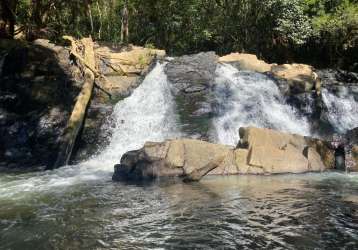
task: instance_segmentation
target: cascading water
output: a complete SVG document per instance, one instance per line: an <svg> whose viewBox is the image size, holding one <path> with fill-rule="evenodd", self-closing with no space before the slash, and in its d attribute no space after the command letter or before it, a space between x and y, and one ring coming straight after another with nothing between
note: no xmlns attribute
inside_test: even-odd
<svg viewBox="0 0 358 250"><path fill-rule="evenodd" d="M69 166L58 169L54 171L48 171L44 173L39 173L30 177L25 175L24 178L17 177L16 181L4 181L0 180L0 199L6 197L19 198L19 195L26 196L26 192L40 192L48 190L53 191L53 187L73 185L93 180L109 180L113 172L113 165L119 163L122 154L130 150L138 149L147 141L162 141L168 138L173 138L179 135L176 124L176 118L174 114L174 103L166 76L163 69L164 65L158 63L154 69L150 72L140 86L135 90L131 96L118 103L115 107L113 115L115 120L112 136L109 146L99 155L87 161L75 166Z"/></svg>
<svg viewBox="0 0 358 250"><path fill-rule="evenodd" d="M339 95L332 92L325 88L322 88L322 98L327 110L326 117L335 130L340 133L344 133L351 129L352 129L358 126L358 102L354 98L353 93L342 93Z"/></svg>
<svg viewBox="0 0 358 250"><path fill-rule="evenodd" d="M287 132L295 133L303 135L310 135L310 126L308 122L304 117L300 117L295 109L286 103L277 86L274 81L262 74L245 71L239 71L231 65L226 64L222 64L217 67L217 74L215 92L216 117L213 122L213 133L214 140L220 143L231 145L236 145L239 139L238 131L240 126L252 126L264 128L271 128Z"/></svg>
<svg viewBox="0 0 358 250"><path fill-rule="evenodd" d="M358 216L354 211L358 211L358 180L355 176L335 173L276 176L234 176L222 178L206 178L198 185L161 181L153 185L142 184L130 185L110 181L114 164L118 163L123 153L141 147L145 141L160 141L181 135L176 122L175 105L162 64L158 64L131 96L118 103L113 114L115 122L109 146L99 155L76 166L69 166L52 171L22 174L0 174L0 249L166 249L195 248L206 249L226 247L230 249L259 249L264 248L295 249L299 247L306 249L347 248L355 250L358 246L358 227L356 223ZM218 142L235 145L238 136L237 131L240 126L252 125L262 127L269 127L302 134L309 134L308 122L296 115L296 111L286 104L275 83L263 75L250 72L240 72L228 65L219 65L217 71L216 104L213 134Z"/></svg>
<svg viewBox="0 0 358 250"><path fill-rule="evenodd" d="M89 162L94 165L98 164L108 166L113 172L113 165L120 162L121 155L128 151L138 149L147 141L161 141L179 136L174 109L175 105L166 76L164 72L164 65L159 63L146 78L140 86L136 89L132 95L116 105L113 116L114 116L116 125L113 129L111 141L108 147L98 156Z"/></svg>

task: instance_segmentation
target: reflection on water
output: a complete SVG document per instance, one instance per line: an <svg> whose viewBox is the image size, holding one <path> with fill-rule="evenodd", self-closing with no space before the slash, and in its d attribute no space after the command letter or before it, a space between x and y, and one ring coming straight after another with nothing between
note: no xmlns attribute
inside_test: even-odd
<svg viewBox="0 0 358 250"><path fill-rule="evenodd" d="M69 186L65 185L33 192L17 193L10 196L0 196L0 249L148 249L152 248L179 249L197 248L202 249L218 248L233 249L274 249L313 249L358 248L358 176L332 173L328 174L286 175L268 177L250 176L209 177L196 184L184 184L179 181L160 181L152 184L132 185L113 183L109 180L90 180ZM28 174L20 176L0 175L0 187L8 185L20 178L32 178Z"/></svg>

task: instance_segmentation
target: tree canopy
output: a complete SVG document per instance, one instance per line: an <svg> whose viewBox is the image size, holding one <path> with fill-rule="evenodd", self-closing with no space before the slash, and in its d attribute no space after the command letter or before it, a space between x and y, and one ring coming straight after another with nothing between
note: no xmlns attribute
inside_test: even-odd
<svg viewBox="0 0 358 250"><path fill-rule="evenodd" d="M116 43L120 43L123 8L127 1L129 17L129 38L130 42L141 45L154 46L165 49L171 54L180 54L211 50L221 53L226 53L234 51L255 53L259 56L272 61L282 62L297 61L305 61L323 65L335 65L358 70L358 0L179 0L70 0L1 0L1 7L0 36L13 36L17 30L23 30L29 40L39 37L44 37L56 40L65 34L82 37L91 35L94 39ZM12 19L17 29L12 31L10 23Z"/></svg>

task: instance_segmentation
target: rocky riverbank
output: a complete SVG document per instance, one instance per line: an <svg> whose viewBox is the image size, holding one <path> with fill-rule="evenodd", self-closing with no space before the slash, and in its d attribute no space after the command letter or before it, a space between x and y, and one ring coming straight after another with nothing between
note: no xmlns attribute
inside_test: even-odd
<svg viewBox="0 0 358 250"><path fill-rule="evenodd" d="M265 175L287 173L319 172L333 170L341 167L338 158L342 156L347 160L342 165L351 164L350 171L358 171L358 159L356 150L358 146L357 135L357 130L350 132L349 136L356 139L351 139L350 145L355 150L352 154L353 158L348 159L347 156L341 155L334 144L330 142L309 137L279 132L274 130L249 127L240 129L240 135L241 139L237 147L233 147L190 139L179 139L156 143L148 142L139 150L131 151L123 155L120 164L115 166L113 180L119 181L128 180L149 180L161 177L189 177L195 172L212 175L229 175L248 174ZM206 168L211 162L215 166L212 170L205 172ZM221 158L220 162L214 164L219 158Z"/></svg>
<svg viewBox="0 0 358 250"><path fill-rule="evenodd" d="M297 64L287 65L268 64L253 55L236 53L221 57L212 52L208 52L172 58L163 59L165 55L164 51L132 46L124 48L116 47L109 44L95 44L96 68L100 77L96 78L95 87L80 135L77 139L71 161L73 163L83 160L94 154L107 145L111 136L111 128L114 124L110 117L115 103L131 94L140 83L153 64L155 58L162 58L165 65L165 73L170 84L181 131L189 138L207 141L213 141L210 124L214 118L221 115L215 95L219 84L217 80L217 69L219 64L229 64L241 71L255 71L274 81L287 102L309 119L312 126L312 133L331 141L333 133L343 133L333 126L329 112L334 112L334 102L327 107L323 93L327 91L338 98L348 97L358 101L358 78L356 74L342 71L326 70L319 71L308 65ZM53 164L58 153L59 141L67 123L77 97L83 84L83 74L66 46L55 45L46 40L36 40L33 44L2 40L0 44L0 133L1 137L0 154L0 167L11 168L23 167L28 168L36 167L45 168ZM352 127L356 120L352 118L347 127ZM228 95L232 93L222 93Z"/></svg>
<svg viewBox="0 0 358 250"><path fill-rule="evenodd" d="M0 168L14 169L12 168L41 169L51 166L56 159L60 138L65 128L75 102L83 84L83 74L74 62L74 58L70 54L69 48L55 45L46 40L40 40L29 43L6 40L0 40L0 139ZM139 47L117 48L107 44L96 44L96 67L102 76L96 83L81 134L77 139L71 162L80 161L94 154L101 148L107 144L110 137L108 128L112 123L110 119L114 104L119 100L129 95L135 87L139 85L156 56L164 57L165 51L152 50Z"/></svg>

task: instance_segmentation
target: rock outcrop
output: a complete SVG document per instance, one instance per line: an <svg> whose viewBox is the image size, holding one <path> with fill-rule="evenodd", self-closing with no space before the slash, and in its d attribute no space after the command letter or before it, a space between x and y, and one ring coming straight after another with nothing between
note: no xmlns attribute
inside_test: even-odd
<svg viewBox="0 0 358 250"><path fill-rule="evenodd" d="M98 43L95 47L95 51L97 59L97 66L105 77L105 79L100 79L101 87L111 95L109 96L102 92L101 96L104 101L111 100L117 100L129 96L132 92L139 84L146 73L151 69L152 63L155 59L163 59L167 53L163 50L153 49L129 45L128 47L119 47L106 43Z"/></svg>
<svg viewBox="0 0 358 250"><path fill-rule="evenodd" d="M114 180L135 180L150 179L163 176L170 177L176 176L179 177L196 176L196 171L200 173L210 167L210 163L219 161L218 166L208 173L212 175L258 174L298 173L323 171L335 168L334 151L328 142L292 134L288 134L268 129L262 129L250 127L240 129L241 140L237 148L191 139L182 139L170 140L159 143L150 142L145 144L143 148L138 150L129 152L123 155L120 164L115 166Z"/></svg>
<svg viewBox="0 0 358 250"><path fill-rule="evenodd" d="M138 75L142 74L143 70L150 65L151 61L155 58L164 58L167 53L163 50L153 49L129 45L131 46L123 48L119 47L116 47L112 45L103 43L98 43L95 48L95 52L98 58L98 63L101 67L101 71L106 75L114 74L133 75Z"/></svg>
<svg viewBox="0 0 358 250"><path fill-rule="evenodd" d="M327 69L323 70L315 70L312 66L303 64L286 64L280 65L274 64L270 64L258 59L255 55L239 53L233 53L219 58L219 62L224 63L228 63L241 70L247 70L254 71L265 74L274 80L288 103L297 109L303 115L309 119L312 125L312 129L320 135L326 138L331 137L333 133L345 133L334 125L330 119L330 111L336 108L334 104L329 104L334 107L328 107L325 98L325 93L331 94L342 100L347 99L358 101L358 75L357 73L340 70Z"/></svg>
<svg viewBox="0 0 358 250"><path fill-rule="evenodd" d="M206 140L208 139L210 119L212 114L212 87L214 86L216 74L215 73L217 65L218 57L214 52L206 52L197 54L178 57L168 61L165 70L169 81L172 87L172 91L176 101L180 123L184 132L191 137Z"/></svg>
<svg viewBox="0 0 358 250"><path fill-rule="evenodd" d="M328 169L333 169L335 166L335 152L329 142L293 134L289 134L267 129L262 129L250 127L248 128L240 128L240 138L239 147L246 148L248 151L248 164L253 166L262 168L264 172L273 173L290 172L297 173L311 171L322 171Z"/></svg>
<svg viewBox="0 0 358 250"><path fill-rule="evenodd" d="M226 55L219 58L219 62L224 63L228 63L232 64L241 70L246 70L255 71L261 73L270 72L273 65L269 64L262 60L259 60L256 55L251 54L239 53L232 53L227 55Z"/></svg>
<svg viewBox="0 0 358 250"><path fill-rule="evenodd" d="M358 127L347 132L346 137L346 150L345 154L346 166L348 171L353 171L357 172L358 170Z"/></svg>
<svg viewBox="0 0 358 250"><path fill-rule="evenodd" d="M241 70L247 70L254 71L267 74L272 77L276 79L280 88L281 92L286 95L294 94L298 94L308 92L312 90L320 91L320 82L312 66L307 65L303 64L286 64L280 65L274 64L270 64L258 59L256 55L251 54L239 53L232 53L219 58L219 62L224 63L229 63Z"/></svg>
<svg viewBox="0 0 358 250"><path fill-rule="evenodd" d="M0 164L0 168L15 168L20 167L31 169L39 167L51 166L55 160L60 138L68 120L74 104L83 83L83 76L79 69L73 62L68 48L50 43L48 40L38 39L32 43L2 40L0 42ZM130 48L126 48L122 61L126 58L131 57L130 65L138 69L135 73L110 71L109 69L117 62L110 60L108 64L101 67L97 66L102 77L98 77L82 130L81 135L76 142L72 162L82 160L95 153L108 142L109 135L100 128L112 122L108 118L112 112L113 106L119 99L128 96L134 88L139 85L154 58L163 54L164 52L135 47L132 58ZM120 56L122 52L109 50L102 45L97 45L96 49L104 55L113 56ZM98 54L95 62L100 65L103 61Z"/></svg>
<svg viewBox="0 0 358 250"><path fill-rule="evenodd" d="M70 114L75 99L81 88L81 78L76 76L76 68L69 63L69 51L62 47L58 47L42 41L38 41L33 44L18 43L2 40L0 44L0 50L5 52L4 63L1 71L0 80L0 167L12 168L17 167L27 167L47 165L54 160L59 138L63 132ZM11 47L7 46L12 43Z"/></svg>

